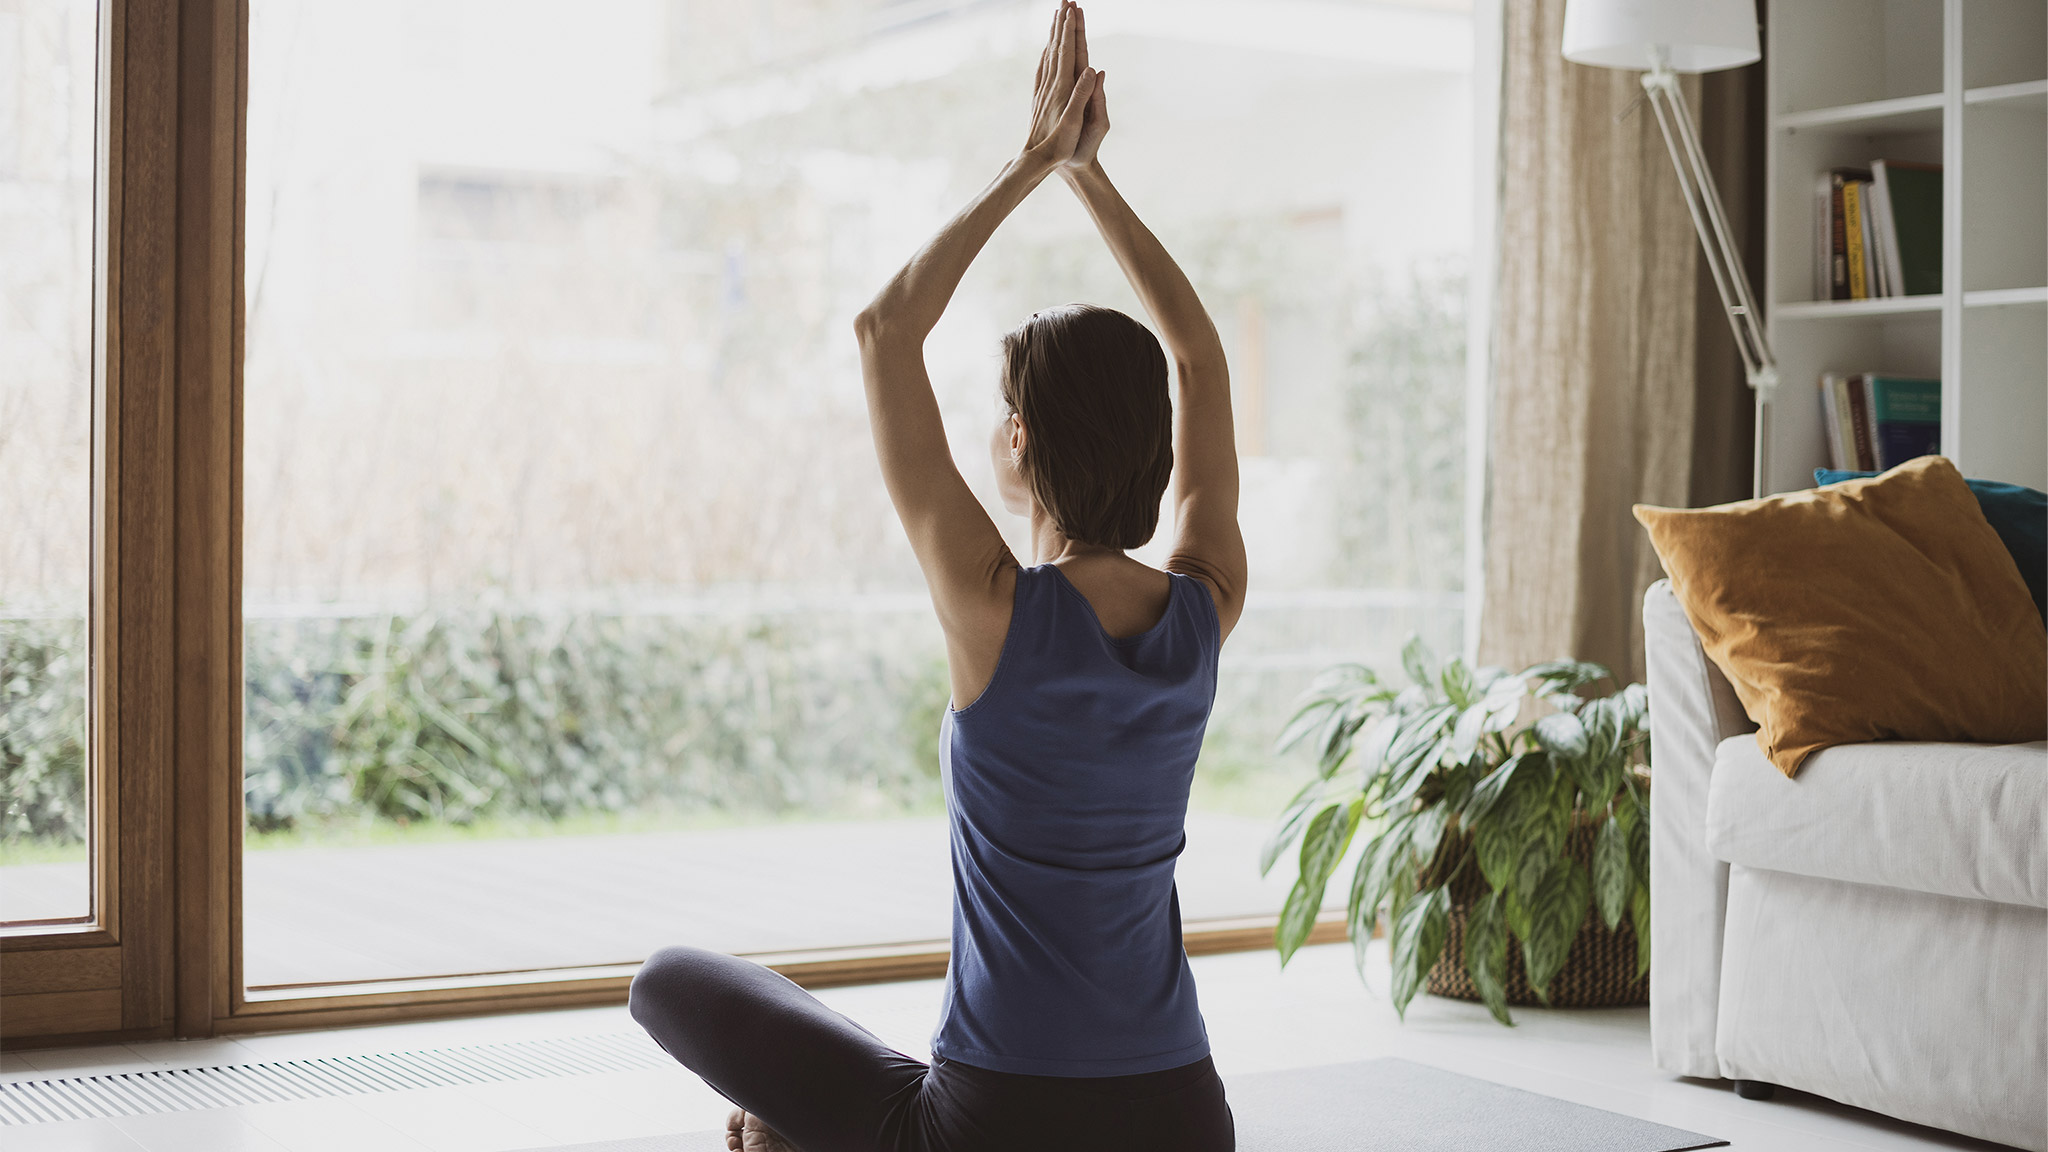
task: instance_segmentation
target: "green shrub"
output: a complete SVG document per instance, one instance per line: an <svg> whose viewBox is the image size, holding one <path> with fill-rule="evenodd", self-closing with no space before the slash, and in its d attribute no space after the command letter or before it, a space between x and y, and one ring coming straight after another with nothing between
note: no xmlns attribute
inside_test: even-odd
<svg viewBox="0 0 2048 1152"><path fill-rule="evenodd" d="M4 799L4 812L0 812L0 841L34 839L65 843L83 843L89 827L85 798L86 623L80 618L23 618L0 620L0 799Z"/></svg>
<svg viewBox="0 0 2048 1152"><path fill-rule="evenodd" d="M275 830L303 819L366 814L393 821L467 822L489 816L559 817L577 812L626 810L652 804L769 813L838 811L859 806L913 807L937 802L936 730L945 692L938 648L920 629L855 630L811 617L506 613L478 610L335 620L251 620L246 624L248 689L245 771L251 828Z"/></svg>

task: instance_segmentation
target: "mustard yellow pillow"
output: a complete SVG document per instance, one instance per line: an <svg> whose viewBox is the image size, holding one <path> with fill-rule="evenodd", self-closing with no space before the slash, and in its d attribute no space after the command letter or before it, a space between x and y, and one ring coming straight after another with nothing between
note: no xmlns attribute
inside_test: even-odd
<svg viewBox="0 0 2048 1152"><path fill-rule="evenodd" d="M1922 457L1870 479L1697 510L1635 508L1709 657L1727 676L1758 730L1762 750L1789 778L1813 752L1835 745L1882 740L2012 743L2048 738L2048 640L2022 577L1958 471L1943 457Z"/></svg>

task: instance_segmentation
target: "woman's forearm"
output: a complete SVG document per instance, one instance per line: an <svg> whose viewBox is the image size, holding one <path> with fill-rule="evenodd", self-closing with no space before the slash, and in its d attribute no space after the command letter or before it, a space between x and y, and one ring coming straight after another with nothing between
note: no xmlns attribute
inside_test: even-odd
<svg viewBox="0 0 2048 1152"><path fill-rule="evenodd" d="M1195 376L1225 379L1221 373L1199 370L1223 365L1223 348L1214 326L1191 283L1157 238L1122 198L1098 162L1082 168L1060 170L1081 200L1146 309L1156 323L1171 354L1183 368L1196 368Z"/></svg>
<svg viewBox="0 0 2048 1152"><path fill-rule="evenodd" d="M999 225L1049 173L1024 156L1010 162L999 175L950 221L898 272L857 318L856 326L862 340L904 340L920 343L938 322L964 274Z"/></svg>

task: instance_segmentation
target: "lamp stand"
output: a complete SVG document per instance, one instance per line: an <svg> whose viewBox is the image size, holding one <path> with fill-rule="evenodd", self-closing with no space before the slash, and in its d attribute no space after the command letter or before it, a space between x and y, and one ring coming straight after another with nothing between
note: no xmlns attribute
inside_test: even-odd
<svg viewBox="0 0 2048 1152"><path fill-rule="evenodd" d="M1640 78L1645 94L1656 115L1680 184L1754 395L1753 495L1760 497L1767 493L1767 415L1779 380L1778 367L1760 311L1730 232L1725 212L1675 72L1669 66L1665 50L1653 49L1653 68Z"/></svg>

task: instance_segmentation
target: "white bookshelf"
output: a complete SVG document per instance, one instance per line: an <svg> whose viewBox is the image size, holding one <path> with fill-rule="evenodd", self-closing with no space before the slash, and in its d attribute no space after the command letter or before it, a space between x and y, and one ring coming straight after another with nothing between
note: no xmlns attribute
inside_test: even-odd
<svg viewBox="0 0 2048 1152"><path fill-rule="evenodd" d="M1767 152L1767 245L1763 299L1783 379L1767 421L1769 491L1810 488L1812 468L1827 463L1817 382L1825 372L1880 372L1941 377L1943 384L1942 450L1968 475L2048 489L2048 0L1788 0L1771 5L1765 58L1771 120ZM1812 281L1816 178L1830 167L1867 165L1875 158L1939 162L1944 165L1942 294L1852 301L1815 300Z"/></svg>

